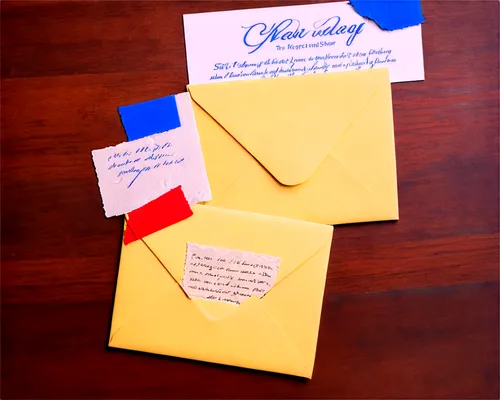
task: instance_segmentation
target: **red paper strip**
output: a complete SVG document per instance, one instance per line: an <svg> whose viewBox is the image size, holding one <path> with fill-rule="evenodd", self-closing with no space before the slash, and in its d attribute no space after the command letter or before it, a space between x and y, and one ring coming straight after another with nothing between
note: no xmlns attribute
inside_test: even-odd
<svg viewBox="0 0 500 400"><path fill-rule="evenodd" d="M164 228L179 222L193 215L193 213L180 186L178 186L156 199L133 211L128 214L127 226L124 233L124 244L126 245L158 231Z"/></svg>

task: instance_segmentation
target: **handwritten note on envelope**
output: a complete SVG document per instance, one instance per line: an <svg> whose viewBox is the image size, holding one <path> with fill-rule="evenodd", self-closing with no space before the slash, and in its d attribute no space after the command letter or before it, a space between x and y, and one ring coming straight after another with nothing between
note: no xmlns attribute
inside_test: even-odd
<svg viewBox="0 0 500 400"><path fill-rule="evenodd" d="M188 243L183 283L183 288L190 297L240 304L246 299L252 296L262 298L273 286L277 278L281 258L269 255L237 250L227 249Z"/></svg>
<svg viewBox="0 0 500 400"><path fill-rule="evenodd" d="M295 6L277 7L184 15L184 22L189 83L196 84L234 80L241 80L290 76L379 68L389 68L391 82L424 80L424 70L421 25L390 32L382 30L376 23L358 15L351 5L346 2Z"/></svg>
<svg viewBox="0 0 500 400"><path fill-rule="evenodd" d="M313 370L333 230L332 226L196 204L192 206L194 216L128 245L122 246L118 279L109 342L109 347L122 348L295 375L311 378ZM239 305L200 298L189 298L182 288L186 264L186 243L202 244L218 251L225 249L238 249L247 254L266 254L281 258L275 285L261 298L250 296ZM219 266L213 255L197 249L192 254L212 258L207 265L233 269L227 263L237 258L231 255L216 255L227 260ZM253 266L244 266L246 271L271 271ZM255 263L274 268L275 264L267 262ZM255 264L245 255L240 261Z"/></svg>
<svg viewBox="0 0 500 400"><path fill-rule="evenodd" d="M125 142L115 146L92 151L92 155L97 175L106 217L124 214L134 210L157 198L177 186L181 186L189 204L193 204L211 199L211 193L189 94L185 93L176 97L182 126L172 130L129 142Z"/></svg>

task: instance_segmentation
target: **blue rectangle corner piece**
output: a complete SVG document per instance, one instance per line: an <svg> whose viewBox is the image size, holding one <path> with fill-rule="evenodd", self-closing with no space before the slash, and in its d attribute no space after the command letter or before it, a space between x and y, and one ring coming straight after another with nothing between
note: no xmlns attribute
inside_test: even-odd
<svg viewBox="0 0 500 400"><path fill-rule="evenodd" d="M131 105L118 107L118 111L123 125L129 141L139 139L154 134L174 129L181 126L175 95L168 96L156 99Z"/></svg>
<svg viewBox="0 0 500 400"><path fill-rule="evenodd" d="M402 29L421 24L425 21L422 11L420 0L349 0L355 11L361 16L372 20L382 29L390 31Z"/></svg>

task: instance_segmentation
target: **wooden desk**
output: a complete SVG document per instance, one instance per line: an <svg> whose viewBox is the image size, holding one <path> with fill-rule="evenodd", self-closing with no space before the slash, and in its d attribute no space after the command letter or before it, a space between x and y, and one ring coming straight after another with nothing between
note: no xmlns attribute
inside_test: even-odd
<svg viewBox="0 0 500 400"><path fill-rule="evenodd" d="M396 223L374 223L337 227L329 269L314 377L309 381L286 376L106 348L117 270L123 221L104 218L89 151L124 141L125 136L116 110L117 106L184 91L187 78L182 22L182 13L304 3L308 1L90 1L1 2L2 84L1 180L2 204L2 398L398 398L499 398L499 92L499 3L492 1L423 1L423 8L427 21L423 27L426 81L393 84L401 220Z"/></svg>

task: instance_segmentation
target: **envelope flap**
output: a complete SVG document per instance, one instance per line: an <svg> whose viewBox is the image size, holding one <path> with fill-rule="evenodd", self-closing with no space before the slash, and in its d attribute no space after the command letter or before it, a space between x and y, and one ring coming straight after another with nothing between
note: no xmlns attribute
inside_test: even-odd
<svg viewBox="0 0 500 400"><path fill-rule="evenodd" d="M334 144L376 92L380 84L388 80L388 70L371 70L326 74L314 74L302 76L193 85L188 86L192 99L212 117L269 171L283 185L296 185L305 182L316 170L330 152Z"/></svg>
<svg viewBox="0 0 500 400"><path fill-rule="evenodd" d="M310 377L313 367L325 273L333 227L267 215L255 214L200 205L194 205L193 217L123 247L116 293L109 346L170 355ZM240 306L199 299L190 299L185 296L179 284L184 264L186 242L197 242L209 245L279 255L282 260L279 272L280 283L261 299L250 297ZM289 296L297 293L303 295L302 310L314 318L298 317L291 321ZM310 262L319 256L323 258L323 262Z"/></svg>
<svg viewBox="0 0 500 400"><path fill-rule="evenodd" d="M167 352L172 355L256 368L264 367L308 377L313 366L304 361L307 357L297 340L291 341L290 336L276 320L262 301L254 297L249 299L239 307L229 304L187 298L172 278L166 274L142 240L123 247L109 342L110 346L161 353ZM205 312L207 304L211 308L228 306L237 312L226 313L225 318L213 318ZM199 303L205 302L205 306L201 308Z"/></svg>
<svg viewBox="0 0 500 400"><path fill-rule="evenodd" d="M201 205L196 205L192 207L195 216L148 236L143 239L144 243L165 267L176 281L180 284L184 273L187 242L222 248L240 250L280 257L281 261L276 284L280 282L312 256L323 246L331 240L333 228L329 226L260 214L256 214Z"/></svg>

